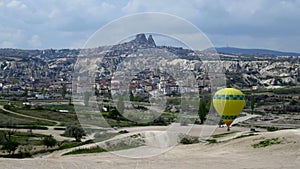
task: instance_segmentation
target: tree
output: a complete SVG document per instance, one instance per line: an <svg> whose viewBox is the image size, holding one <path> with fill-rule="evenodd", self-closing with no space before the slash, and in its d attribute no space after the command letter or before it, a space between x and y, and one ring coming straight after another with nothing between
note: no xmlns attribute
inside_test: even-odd
<svg viewBox="0 0 300 169"><path fill-rule="evenodd" d="M81 138L84 136L85 136L84 130L80 127L78 126L68 126L66 129L65 133L64 134L71 137L74 137L77 142L81 142Z"/></svg>
<svg viewBox="0 0 300 169"><path fill-rule="evenodd" d="M45 88L43 87L41 90L41 92L44 98L45 98L46 92L47 92Z"/></svg>
<svg viewBox="0 0 300 169"><path fill-rule="evenodd" d="M57 144L57 142L52 135L48 135L50 136L45 136L42 141L42 142L47 148L51 147L51 148Z"/></svg>
<svg viewBox="0 0 300 169"><path fill-rule="evenodd" d="M252 115L253 114L255 105L255 100L253 95L251 95L250 103L251 111Z"/></svg>
<svg viewBox="0 0 300 169"><path fill-rule="evenodd" d="M16 130L15 129L11 129L7 131L4 131L3 136L3 137L5 140L3 144L1 149L6 151L10 154L14 154L14 153L20 144L21 143L19 143L12 137L16 132Z"/></svg>
<svg viewBox="0 0 300 169"><path fill-rule="evenodd" d="M26 88L25 87L24 92L22 95L25 97L29 96L28 95L28 91L30 91Z"/></svg>
<svg viewBox="0 0 300 169"><path fill-rule="evenodd" d="M16 150L20 144L21 143L16 142L18 141L12 140L7 140L9 141L4 142L1 149L7 151L8 153L13 155Z"/></svg>
<svg viewBox="0 0 300 169"><path fill-rule="evenodd" d="M91 93L87 91L83 93L84 103L85 106L88 106L89 105L89 101L91 94Z"/></svg>
<svg viewBox="0 0 300 169"><path fill-rule="evenodd" d="M285 100L283 96L279 97L281 98L282 108L282 113L284 113L285 115L286 111Z"/></svg>
<svg viewBox="0 0 300 169"><path fill-rule="evenodd" d="M292 99L289 104L290 105L296 105L298 102L296 100Z"/></svg>
<svg viewBox="0 0 300 169"><path fill-rule="evenodd" d="M16 79L14 77L12 80L12 84L14 85L20 82Z"/></svg>
<svg viewBox="0 0 300 169"><path fill-rule="evenodd" d="M63 83L62 88L61 94L64 99L67 92L67 89L65 83L64 85Z"/></svg>
<svg viewBox="0 0 300 169"><path fill-rule="evenodd" d="M207 116L208 111L206 103L207 102L203 99L202 98L199 104L198 114L200 119L200 123L203 124L206 119L206 114Z"/></svg>
<svg viewBox="0 0 300 169"><path fill-rule="evenodd" d="M122 96L120 96L117 103L117 109L119 113L123 113L125 108L124 100L123 100Z"/></svg>
<svg viewBox="0 0 300 169"><path fill-rule="evenodd" d="M111 109L113 110L110 110L108 114L109 118L113 119L117 119L118 117L122 117L122 116L119 112L119 111L115 109Z"/></svg>
<svg viewBox="0 0 300 169"><path fill-rule="evenodd" d="M4 131L3 135L4 135L5 140L8 141L13 139L12 136L18 131L15 129L9 129L11 130ZM7 126L12 126L14 125L10 122L8 122Z"/></svg>
<svg viewBox="0 0 300 169"><path fill-rule="evenodd" d="M5 140L3 136L4 135L0 135L0 144L1 146L4 142L5 144Z"/></svg>
<svg viewBox="0 0 300 169"><path fill-rule="evenodd" d="M69 105L72 105L72 97L69 97Z"/></svg>
<svg viewBox="0 0 300 169"><path fill-rule="evenodd" d="M219 128L221 128L223 124L224 125L225 124L223 119L220 119L218 124L219 126Z"/></svg>

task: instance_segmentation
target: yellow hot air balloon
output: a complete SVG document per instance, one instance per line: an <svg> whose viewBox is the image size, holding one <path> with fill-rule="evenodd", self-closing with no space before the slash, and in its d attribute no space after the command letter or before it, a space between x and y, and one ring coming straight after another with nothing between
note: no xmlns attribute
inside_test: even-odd
<svg viewBox="0 0 300 169"><path fill-rule="evenodd" d="M228 128L228 131L231 129L229 128L231 124L240 113L244 107L245 105L245 97L243 93L240 90L232 88L223 88L225 89L218 90L215 94L213 98L213 103L214 107L220 116L222 116L223 121L224 121Z"/></svg>

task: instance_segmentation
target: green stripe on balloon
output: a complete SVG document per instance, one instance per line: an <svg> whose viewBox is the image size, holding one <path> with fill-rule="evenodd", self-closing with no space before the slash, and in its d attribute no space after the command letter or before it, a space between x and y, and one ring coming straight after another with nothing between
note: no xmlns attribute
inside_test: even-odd
<svg viewBox="0 0 300 169"><path fill-rule="evenodd" d="M223 115L222 118L224 120L233 120L238 117L236 116L229 116Z"/></svg>
<svg viewBox="0 0 300 169"><path fill-rule="evenodd" d="M215 94L213 98L213 99L218 100L245 100L245 96L243 95L227 95L223 94L219 95L220 94Z"/></svg>

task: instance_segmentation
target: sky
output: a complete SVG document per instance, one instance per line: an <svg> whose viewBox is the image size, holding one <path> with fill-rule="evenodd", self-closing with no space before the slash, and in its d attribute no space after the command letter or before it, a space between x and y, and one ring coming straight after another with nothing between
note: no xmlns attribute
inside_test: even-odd
<svg viewBox="0 0 300 169"><path fill-rule="evenodd" d="M300 0L187 0L153 0L149 1L143 0L50 0L45 1L29 0L0 0L0 48L40 49L82 48L87 40L98 30L112 21L124 16L130 15L142 12L161 12L177 16L184 19L194 25L205 34L215 47L225 46L247 48L260 48L294 52L300 52Z"/></svg>

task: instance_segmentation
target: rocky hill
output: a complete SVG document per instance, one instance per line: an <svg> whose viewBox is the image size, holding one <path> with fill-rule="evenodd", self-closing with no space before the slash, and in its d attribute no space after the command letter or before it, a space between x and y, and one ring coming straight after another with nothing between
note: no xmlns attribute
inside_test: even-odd
<svg viewBox="0 0 300 169"><path fill-rule="evenodd" d="M38 91L42 88L46 88L50 91L56 91L62 87L62 84L71 84L73 69L79 55L87 49L60 49L32 50L10 49L0 49L0 91L10 90L23 92L25 88ZM220 59L222 60L223 70L227 78L227 85L242 88L249 88L256 87L267 88L280 87L290 85L298 85L300 81L300 64L299 57L278 57L262 54L230 54L220 53ZM205 63L201 58L201 52L179 47L161 46L157 46L154 39L150 34L147 38L144 34L138 34L134 40L110 47L105 53L104 60L98 64L99 71L106 72L100 76L105 79L109 79L111 74L122 60L130 55L140 49L163 49L179 57L174 60L174 64L180 64L182 69L190 70L194 72L200 85L204 88L209 87L209 79L206 70ZM101 46L98 51L103 53Z"/></svg>

